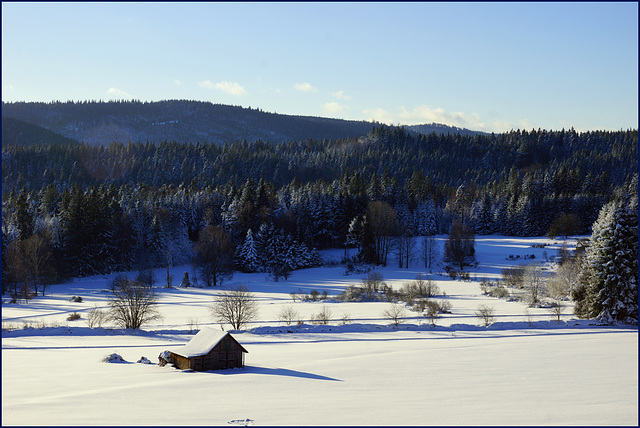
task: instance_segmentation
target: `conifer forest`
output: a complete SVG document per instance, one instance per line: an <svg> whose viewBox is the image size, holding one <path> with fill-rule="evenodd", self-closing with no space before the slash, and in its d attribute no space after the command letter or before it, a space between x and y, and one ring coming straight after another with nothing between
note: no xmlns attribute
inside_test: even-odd
<svg viewBox="0 0 640 428"><path fill-rule="evenodd" d="M361 261L386 265L376 245L401 245L403 238L449 233L456 220L480 235L543 236L590 235L600 230L602 208L636 203L635 226L637 231L638 130L589 132L532 130L485 135L419 134L402 127L374 126L366 136L342 139L285 141L275 144L259 140L230 142L223 144L171 141L157 143L115 142L102 147L75 142L2 146L3 199L2 226L3 284L17 283L20 269L10 269L17 254L41 251L46 261L37 266L39 283L44 284L71 277L189 263L202 266L206 284L215 285L233 270L281 274L320 263L317 251L328 248L358 248ZM377 240L381 235L393 240L386 244ZM637 235L635 271L637 276Z"/></svg>

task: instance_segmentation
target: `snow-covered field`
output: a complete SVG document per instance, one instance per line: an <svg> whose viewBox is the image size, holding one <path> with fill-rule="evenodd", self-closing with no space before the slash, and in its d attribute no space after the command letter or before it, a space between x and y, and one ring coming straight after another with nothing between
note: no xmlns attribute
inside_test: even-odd
<svg viewBox="0 0 640 428"><path fill-rule="evenodd" d="M476 238L477 268L471 270L471 282L455 281L440 273L430 274L452 305L451 314L443 314L434 328L407 308L406 320L396 328L382 314L390 302L345 303L330 300L351 284L358 285L365 274L345 275L345 268L339 265L294 272L287 281L272 282L265 274L236 274L223 288L244 284L259 298L259 319L233 334L248 351L245 368L207 372L187 372L156 365L160 352L186 344L201 325L217 326L207 309L219 289L195 288L157 288L162 321L134 332L108 328L90 329L86 322L87 312L95 306L106 307L109 296L104 290L114 275L85 278L50 287L46 297L35 298L27 304L2 304L2 425L15 425L479 425L638 425L638 327L610 327L575 319L569 307L558 324L546 308L528 308L524 303L489 297L481 292L479 280L500 278L501 269L524 261L524 256L534 254L536 263L555 255L561 243L541 238L513 238L493 236ZM294 307L305 321L325 308L331 311L332 321L327 325L304 324L287 326L277 320L283 305ZM394 266L376 269L396 291L419 273L427 273L416 261L411 269L399 269ZM293 303L289 292L306 292L327 291L330 301ZM481 303L495 308L495 323L485 328L474 314ZM179 282L186 270L194 277L190 266L173 267L174 284ZM107 363L100 361L112 352L122 356L126 363ZM343 250L323 252L324 259L340 260ZM65 321L72 311L83 316L77 321ZM166 274L159 268L155 275L160 283ZM144 355L154 364L135 363ZM534 243L551 243L545 248L532 248ZM74 295L83 298L81 303L68 301ZM505 260L511 254L520 260Z"/></svg>

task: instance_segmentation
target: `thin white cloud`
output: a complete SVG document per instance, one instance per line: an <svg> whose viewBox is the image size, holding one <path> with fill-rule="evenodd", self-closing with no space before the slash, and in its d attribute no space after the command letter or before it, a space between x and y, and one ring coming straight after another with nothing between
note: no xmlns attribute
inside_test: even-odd
<svg viewBox="0 0 640 428"><path fill-rule="evenodd" d="M13 90L15 89L13 85L9 84L10 85L3 85L2 89L3 88L5 90Z"/></svg>
<svg viewBox="0 0 640 428"><path fill-rule="evenodd" d="M366 109L362 111L365 116L366 120L379 122L385 124L392 125L394 122L392 115L385 110L381 108L374 109Z"/></svg>
<svg viewBox="0 0 640 428"><path fill-rule="evenodd" d="M340 100L348 101L351 100L352 97L344 94L345 93L341 90L332 93L332 96Z"/></svg>
<svg viewBox="0 0 640 428"><path fill-rule="evenodd" d="M113 87L108 89L107 93L111 95L113 95L119 98L120 99L132 99L133 97L129 94L126 92L119 89Z"/></svg>
<svg viewBox="0 0 640 428"><path fill-rule="evenodd" d="M214 83L208 80L201 82L199 82L199 86L203 87L203 88L219 90L228 94L236 96L242 96L248 94L244 87L239 84L235 82L223 81Z"/></svg>
<svg viewBox="0 0 640 428"><path fill-rule="evenodd" d="M181 86L182 84L183 83L179 80L174 80L174 84L177 86Z"/></svg>
<svg viewBox="0 0 640 428"><path fill-rule="evenodd" d="M347 109L347 107L339 104L340 103L334 102L329 102L324 104L324 109L327 113L332 114L337 114L342 112Z"/></svg>
<svg viewBox="0 0 640 428"><path fill-rule="evenodd" d="M411 111L402 106L399 113L395 115L381 108L363 111L368 120L374 120L381 123L390 124L414 125L423 124L436 123L479 131L490 132L505 132L518 127L503 121L496 121L489 123L483 122L477 113L449 112L440 107L436 108L421 105L414 107ZM520 121L521 127L526 125L527 129L532 128L531 123L525 119Z"/></svg>
<svg viewBox="0 0 640 428"><path fill-rule="evenodd" d="M313 87L310 83L306 82L302 83L298 83L294 84L294 88L299 91L304 92L317 92L317 89Z"/></svg>

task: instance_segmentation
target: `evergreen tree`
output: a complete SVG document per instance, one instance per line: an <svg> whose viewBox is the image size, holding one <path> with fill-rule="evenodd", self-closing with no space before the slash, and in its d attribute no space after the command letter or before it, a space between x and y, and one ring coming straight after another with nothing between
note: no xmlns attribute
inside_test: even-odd
<svg viewBox="0 0 640 428"><path fill-rule="evenodd" d="M612 323L617 321L637 323L638 319L638 212L637 195L632 195L624 202L613 202L604 206L593 226L593 232L587 248L579 279L579 284L572 294L576 304L575 311L578 316L584 318L596 318L605 323Z"/></svg>
<svg viewBox="0 0 640 428"><path fill-rule="evenodd" d="M248 228L243 244L239 247L236 258L236 265L242 272L256 272L259 267L259 260L255 242L254 239L252 230Z"/></svg>

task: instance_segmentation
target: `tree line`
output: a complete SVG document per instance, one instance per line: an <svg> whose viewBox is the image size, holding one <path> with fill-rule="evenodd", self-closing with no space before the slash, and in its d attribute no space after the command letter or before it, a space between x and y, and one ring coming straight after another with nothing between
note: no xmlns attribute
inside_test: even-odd
<svg viewBox="0 0 640 428"><path fill-rule="evenodd" d="M205 283L215 285L234 269L270 272L276 278L286 276L290 270L318 264L317 249L357 247L362 261L385 265L392 248L406 266L416 237L450 232L456 221L475 233L529 236L589 233L602 207L616 198L637 176L637 131L578 133L574 131L518 131L497 135L417 135L404 129L383 126L372 130L367 137L324 141L307 140L273 144L246 141L222 145L168 142L156 144L113 143L101 148L84 144L15 146L3 144L3 284L44 292L41 284L68 277L188 263L199 265Z"/></svg>

